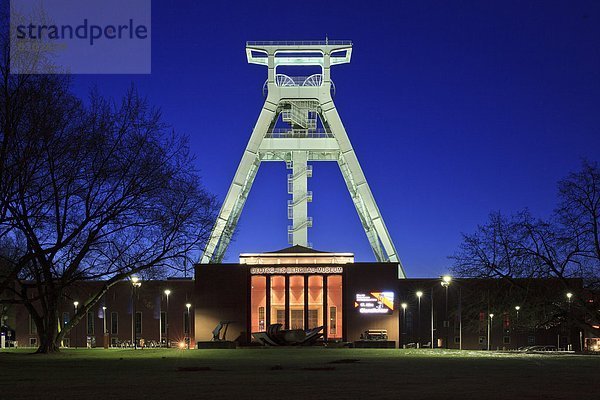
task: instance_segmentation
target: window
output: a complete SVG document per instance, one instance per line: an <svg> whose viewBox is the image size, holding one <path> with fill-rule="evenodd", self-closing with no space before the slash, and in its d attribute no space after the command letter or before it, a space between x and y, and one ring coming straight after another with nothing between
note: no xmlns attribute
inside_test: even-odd
<svg viewBox="0 0 600 400"><path fill-rule="evenodd" d="M62 317L62 326L63 328L68 324L70 320L70 316L69 312L63 312Z"/></svg>
<svg viewBox="0 0 600 400"><path fill-rule="evenodd" d="M323 324L323 276L308 276L308 304L309 308L308 313L308 327L309 329L324 325Z"/></svg>
<svg viewBox="0 0 600 400"><path fill-rule="evenodd" d="M161 327L161 334L165 335L166 334L167 326L166 313L165 311L161 311L160 315Z"/></svg>
<svg viewBox="0 0 600 400"><path fill-rule="evenodd" d="M141 335L142 333L142 312L136 312L135 317L135 331L136 335Z"/></svg>
<svg viewBox="0 0 600 400"><path fill-rule="evenodd" d="M329 333L332 337L337 335L337 308L335 307L330 307L329 310L330 321L329 322Z"/></svg>
<svg viewBox="0 0 600 400"><path fill-rule="evenodd" d="M262 306L258 308L259 327L258 325L259 331L264 331L265 329L265 307L262 307Z"/></svg>
<svg viewBox="0 0 600 400"><path fill-rule="evenodd" d="M87 315L87 335L94 335L94 313L92 312L88 312Z"/></svg>
<svg viewBox="0 0 600 400"><path fill-rule="evenodd" d="M36 347L37 345L37 338L33 337L29 338L29 345L32 347Z"/></svg>
<svg viewBox="0 0 600 400"><path fill-rule="evenodd" d="M263 276L251 276L251 332L255 332L264 331L266 323L265 310L267 297L266 288L267 277Z"/></svg>
<svg viewBox="0 0 600 400"><path fill-rule="evenodd" d="M275 323L285 324L285 310L283 309L279 309L277 310L276 311L276 318Z"/></svg>
<svg viewBox="0 0 600 400"><path fill-rule="evenodd" d="M460 336L455 336L454 339L454 343L456 344L460 344Z"/></svg>
<svg viewBox="0 0 600 400"><path fill-rule="evenodd" d="M37 334L37 326L31 315L29 315L29 333L32 334Z"/></svg>
<svg viewBox="0 0 600 400"><path fill-rule="evenodd" d="M486 343L486 337L484 336L479 336L479 340L478 343L481 344L482 344Z"/></svg>
<svg viewBox="0 0 600 400"><path fill-rule="evenodd" d="M535 343L535 336L530 336L532 335L528 336L528 345L534 345Z"/></svg>
<svg viewBox="0 0 600 400"><path fill-rule="evenodd" d="M289 312L291 313L290 318L290 323L291 329L303 329L304 323L304 313L302 309L293 309Z"/></svg>
<svg viewBox="0 0 600 400"><path fill-rule="evenodd" d="M486 314L482 311L480 311L479 316L479 334L483 334L485 333L487 329L486 322Z"/></svg>
<svg viewBox="0 0 600 400"><path fill-rule="evenodd" d="M308 328L314 328L320 326L319 323L319 310L317 309L312 309L308 310Z"/></svg>
<svg viewBox="0 0 600 400"><path fill-rule="evenodd" d="M111 334L115 335L118 334L118 313L116 312L111 312Z"/></svg>
<svg viewBox="0 0 600 400"><path fill-rule="evenodd" d="M304 329L304 277L299 275L290 276L289 281L289 292L290 322L290 329Z"/></svg>
<svg viewBox="0 0 600 400"><path fill-rule="evenodd" d="M343 333L342 324L342 275L331 275L327 277L327 303L330 307L329 308L328 322L329 328L329 338L342 338L342 331Z"/></svg>
<svg viewBox="0 0 600 400"><path fill-rule="evenodd" d="M511 340L510 336L503 336L503 344L510 344Z"/></svg>
<svg viewBox="0 0 600 400"><path fill-rule="evenodd" d="M509 314L505 312L503 315L503 327L505 330L509 330L510 328L510 318Z"/></svg>
<svg viewBox="0 0 600 400"><path fill-rule="evenodd" d="M285 280L284 276L271 276L271 291L270 295L271 313L271 324L276 323L285 324Z"/></svg>

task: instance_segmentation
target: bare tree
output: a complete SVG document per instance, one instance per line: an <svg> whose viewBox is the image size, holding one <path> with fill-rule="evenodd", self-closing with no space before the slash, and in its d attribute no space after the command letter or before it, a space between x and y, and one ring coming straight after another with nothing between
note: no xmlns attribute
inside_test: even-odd
<svg viewBox="0 0 600 400"><path fill-rule="evenodd" d="M527 210L508 217L498 212L491 213L487 223L478 227L476 233L463 235L463 240L458 250L451 258L454 262L453 271L460 276L483 278L499 278L512 284L514 297L528 299L529 304L544 307L544 312L534 311L538 315L544 315L537 323L547 324L556 319L565 318L566 309L562 306L556 307L549 306L548 301L555 305L564 303L564 294L570 291L576 294L574 314L578 315L577 322L589 328L598 323L592 322L600 320L598 310L586 300L590 289L597 289L600 276L600 258L597 251L600 204L600 171L597 165L584 161L581 171L571 174L559 183L559 206L550 218L546 220L533 217ZM560 283L554 299L536 298L536 291L531 289L529 283L538 278L553 279ZM549 293L541 293L538 289L539 294L547 297ZM554 315L547 310L553 309Z"/></svg>
<svg viewBox="0 0 600 400"><path fill-rule="evenodd" d="M580 266L580 273L586 280L589 286L597 290L600 289L600 168L597 162L591 162L584 160L580 171L571 174L559 182L559 205L556 211L557 218L560 222L562 235L576 240L578 244L577 255Z"/></svg>
<svg viewBox="0 0 600 400"><path fill-rule="evenodd" d="M12 291L11 299L1 301L25 305L37 327L40 340L39 353L57 352L60 341L113 284L132 275L151 270L165 273L169 268L180 268L188 255L197 254L210 233L217 208L216 201L202 187L185 139L175 134L162 122L160 112L150 106L132 88L119 104L113 104L93 92L87 105L70 93L68 78L57 76L34 76L10 75L5 57L0 65L0 238L3 245L0 290ZM66 326L60 329L58 310L67 289L81 280L104 280L102 287L83 302L77 313Z"/></svg>

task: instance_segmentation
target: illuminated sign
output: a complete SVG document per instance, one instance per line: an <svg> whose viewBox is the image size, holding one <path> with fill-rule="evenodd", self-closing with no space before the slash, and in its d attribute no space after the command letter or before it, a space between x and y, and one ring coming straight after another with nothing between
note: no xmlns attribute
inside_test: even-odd
<svg viewBox="0 0 600 400"><path fill-rule="evenodd" d="M370 292L368 293L360 293L356 294L355 303L355 308L362 314L391 314L394 309L394 292Z"/></svg>
<svg viewBox="0 0 600 400"><path fill-rule="evenodd" d="M321 267L256 267L250 268L250 274L307 274L338 274L343 272L343 267L338 266L336 267L325 266Z"/></svg>

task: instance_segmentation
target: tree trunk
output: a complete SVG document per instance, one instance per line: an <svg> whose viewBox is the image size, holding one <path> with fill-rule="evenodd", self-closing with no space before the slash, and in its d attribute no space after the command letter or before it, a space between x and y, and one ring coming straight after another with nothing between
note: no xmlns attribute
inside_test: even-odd
<svg viewBox="0 0 600 400"><path fill-rule="evenodd" d="M51 307L43 317L42 315L42 323L40 327L38 324L38 335L40 342L36 353L41 354L45 354L56 353L60 351L60 343L57 339L59 334L59 325L58 312L56 307Z"/></svg>

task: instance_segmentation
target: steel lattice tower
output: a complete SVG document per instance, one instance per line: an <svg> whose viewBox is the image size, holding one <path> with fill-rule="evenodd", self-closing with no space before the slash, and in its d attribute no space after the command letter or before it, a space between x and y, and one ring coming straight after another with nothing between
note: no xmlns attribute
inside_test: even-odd
<svg viewBox="0 0 600 400"><path fill-rule="evenodd" d="M333 101L334 85L330 78L330 66L351 62L352 43L348 41L326 41L263 42L247 42L246 48L248 63L268 66L268 77L263 88L266 99L225 199L201 259L201 263L219 263L223 258L260 165L262 161L284 161L291 172L288 176L288 191L293 197L288 202L288 217L293 222L288 228L288 240L290 244L310 247L308 240L308 228L312 226L312 218L308 217L308 204L312 199L312 192L308 191L308 178L312 176L312 168L309 162L322 161L337 161L377 261L397 262L399 266L399 278L405 278L404 272L395 248ZM278 73L277 69L282 66L319 66L322 73L301 77Z"/></svg>

